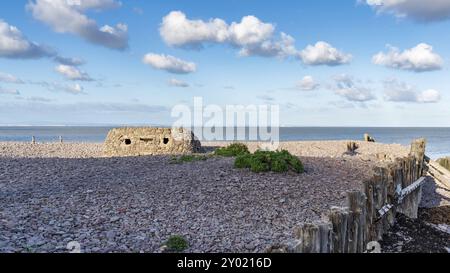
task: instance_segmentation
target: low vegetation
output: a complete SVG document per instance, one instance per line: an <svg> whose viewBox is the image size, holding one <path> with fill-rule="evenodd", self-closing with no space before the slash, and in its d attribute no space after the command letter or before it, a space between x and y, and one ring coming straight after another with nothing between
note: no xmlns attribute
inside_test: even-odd
<svg viewBox="0 0 450 273"><path fill-rule="evenodd" d="M183 236L179 235L173 235L169 237L165 244L165 245L167 248L167 250L177 252L181 252L187 249L188 247L188 243L186 239Z"/></svg>
<svg viewBox="0 0 450 273"><path fill-rule="evenodd" d="M234 143L218 149L213 154L203 155L197 155L193 154L191 155L173 156L170 161L173 164L180 164L198 161L204 161L213 156L236 157L234 164L235 168L243 169L247 168L256 173L273 171L271 172L284 173L291 171L298 173L304 173L304 166L298 157L294 156L285 150L281 151L267 151L259 150L252 154L244 143Z"/></svg>
<svg viewBox="0 0 450 273"><path fill-rule="evenodd" d="M450 157L448 157L439 159L438 160L437 162L443 167L450 171Z"/></svg>
<svg viewBox="0 0 450 273"><path fill-rule="evenodd" d="M184 155L177 157L178 156L173 156L170 161L170 163L175 164L180 164L192 162L199 161L205 161L209 158L208 157L207 155Z"/></svg>
<svg viewBox="0 0 450 273"><path fill-rule="evenodd" d="M235 143L231 144L226 147L219 148L215 151L215 155L227 157L234 157L242 155L245 155L250 153L247 146L245 144L241 143Z"/></svg>
<svg viewBox="0 0 450 273"><path fill-rule="evenodd" d="M287 151L283 150L284 151L258 151L253 154L242 154L238 156L235 160L235 167L240 169L247 168L254 172L266 172L271 171L279 173L284 173L289 171L293 171L297 173L304 173L304 167L301 161L296 157L292 155Z"/></svg>

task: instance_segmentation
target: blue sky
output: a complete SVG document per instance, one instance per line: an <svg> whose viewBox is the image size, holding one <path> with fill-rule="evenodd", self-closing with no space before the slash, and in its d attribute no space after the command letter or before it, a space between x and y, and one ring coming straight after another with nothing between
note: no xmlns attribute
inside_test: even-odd
<svg viewBox="0 0 450 273"><path fill-rule="evenodd" d="M282 126L450 126L450 78L448 74L450 51L448 32L450 25L450 1L430 0L425 7L417 0L270 1L252 0L205 1L83 0L20 0L0 2L0 124L34 125L53 124L171 124L170 109L177 104L192 104L194 96L203 97L205 104L280 104Z"/></svg>

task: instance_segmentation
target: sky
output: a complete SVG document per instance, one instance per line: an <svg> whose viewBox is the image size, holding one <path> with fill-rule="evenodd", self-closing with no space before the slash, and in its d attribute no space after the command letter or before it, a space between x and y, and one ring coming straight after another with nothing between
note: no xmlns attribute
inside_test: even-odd
<svg viewBox="0 0 450 273"><path fill-rule="evenodd" d="M202 97L204 105L280 105L280 126L404 126L408 127L435 126L450 126L450 37L450 0L340 0L291 1L237 0L218 1L152 0L17 0L0 2L0 125L55 125L146 124L169 125L175 120L170 109L179 104L193 105L194 97Z"/></svg>

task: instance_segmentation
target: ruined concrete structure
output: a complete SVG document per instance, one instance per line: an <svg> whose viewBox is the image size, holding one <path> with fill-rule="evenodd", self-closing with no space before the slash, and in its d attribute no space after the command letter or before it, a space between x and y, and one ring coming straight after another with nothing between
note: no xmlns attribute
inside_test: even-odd
<svg viewBox="0 0 450 273"><path fill-rule="evenodd" d="M134 156L157 155L167 155L186 154L198 152L201 147L200 141L196 140L194 135L190 130L182 129L157 128L147 127L141 128L117 128L110 131L105 142L105 156Z"/></svg>

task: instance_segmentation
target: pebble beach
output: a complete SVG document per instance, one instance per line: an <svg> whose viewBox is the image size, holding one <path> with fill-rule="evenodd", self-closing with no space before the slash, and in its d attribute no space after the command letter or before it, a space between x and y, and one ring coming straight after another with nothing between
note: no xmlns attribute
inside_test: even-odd
<svg viewBox="0 0 450 273"><path fill-rule="evenodd" d="M322 213L332 206L343 205L346 190L360 189L362 181L371 177L373 167L380 163L380 153L385 158L408 153L408 147L361 142L357 154L353 156L345 155L346 141L326 141L322 142L282 142L280 147L300 157L307 171L302 174L287 173L283 174L268 173L258 174L245 170L233 169L233 158L212 157L207 160L182 164L171 164L170 156L111 158L104 157L102 144L58 144L0 143L0 252L67 252L67 243L74 241L79 242L83 252L162 252L161 247L169 236L176 234L184 236L189 242L188 252L263 252L272 245L287 243L292 238L295 225L301 222L320 219ZM202 143L210 149L227 143ZM258 143L248 143L250 149L258 149Z"/></svg>

